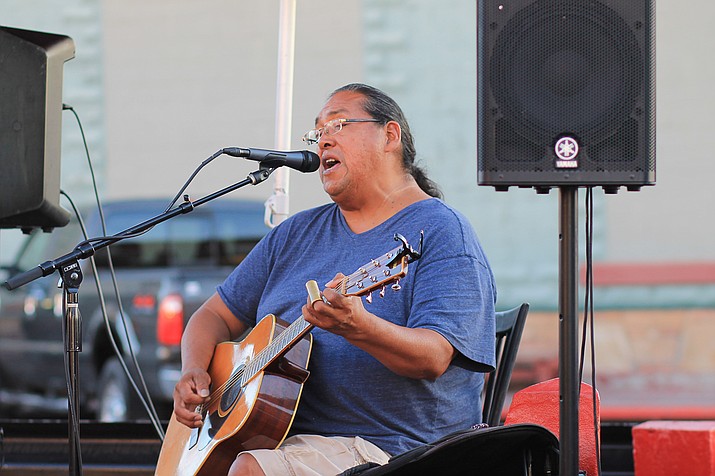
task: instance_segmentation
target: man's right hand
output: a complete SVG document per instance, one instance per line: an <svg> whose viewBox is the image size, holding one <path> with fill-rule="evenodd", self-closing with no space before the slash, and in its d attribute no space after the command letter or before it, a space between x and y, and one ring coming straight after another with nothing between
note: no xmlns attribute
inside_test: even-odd
<svg viewBox="0 0 715 476"><path fill-rule="evenodd" d="M199 369L192 369L183 373L176 385L173 393L174 403L174 413L177 421L191 428L199 428L203 423L201 414L195 411L197 406L205 403L209 400L211 379L209 375L205 370Z"/></svg>
<svg viewBox="0 0 715 476"><path fill-rule="evenodd" d="M206 370L209 366L217 343L237 339L248 327L239 319L231 313L218 294L214 293L192 316L189 320L183 334L181 348L182 374L174 390L174 411L177 421L191 428L197 428L203 424L201 414L194 411L198 405L208 402L210 392L211 378Z"/></svg>

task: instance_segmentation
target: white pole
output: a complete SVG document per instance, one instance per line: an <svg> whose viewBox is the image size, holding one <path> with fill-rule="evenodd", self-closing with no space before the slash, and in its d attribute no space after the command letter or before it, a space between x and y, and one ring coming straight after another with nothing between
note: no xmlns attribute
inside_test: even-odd
<svg viewBox="0 0 715 476"><path fill-rule="evenodd" d="M277 78L275 135L275 150L290 150L291 138L293 91L294 54L296 6L296 0L281 0L280 12ZM270 227L275 227L289 216L289 169L283 166L274 172L274 188L273 195L266 201L265 224Z"/></svg>

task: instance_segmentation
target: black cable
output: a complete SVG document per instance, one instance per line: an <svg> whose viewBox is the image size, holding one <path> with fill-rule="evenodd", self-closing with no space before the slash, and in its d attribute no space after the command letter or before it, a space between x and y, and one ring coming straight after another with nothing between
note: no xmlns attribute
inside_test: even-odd
<svg viewBox="0 0 715 476"><path fill-rule="evenodd" d="M176 195L170 202L164 211L166 212L172 209L172 208L182 195L196 176L197 176L201 169L207 165L216 158L224 153L223 150L219 150L206 159L195 169ZM120 240L115 236L106 236L106 230L104 230L105 236L93 237L79 243L77 247L96 242L107 240ZM146 230L136 233L123 235L120 239L133 238L140 236L150 231L154 227L151 227ZM74 111L71 107L65 105L65 108ZM103 224L104 222L103 215L99 215ZM94 184L94 176L92 172L93 182Z"/></svg>
<svg viewBox="0 0 715 476"><path fill-rule="evenodd" d="M130 372L115 340L107 312L102 289L99 279L99 275L93 255L90 258L103 316L109 339L120 363L130 383L145 409L159 437L163 441L164 433L161 423L149 393L148 388L134 351L126 322L126 316L119 291L111 255L110 247L107 246L108 264L119 311L120 320L125 334L129 354L136 370L143 388L144 394L138 388ZM63 103L63 108L71 111L75 117L82 137L92 181L94 193L103 233L107 235L105 219L92 163L91 157L81 121L75 109ZM89 240L86 230L81 222L81 217L69 196L65 193L61 192L70 202L81 224L85 241L81 243L88 243L96 240ZM136 236L144 233L131 235Z"/></svg>
<svg viewBox="0 0 715 476"><path fill-rule="evenodd" d="M592 233L593 229L592 225L593 221L593 187L587 187L585 198L585 275L584 312L582 333L579 372L579 381L583 381L583 377L587 338L589 326L589 310L592 303L592 288L591 284L592 270L592 256L593 238ZM593 355L593 348L591 348L591 355Z"/></svg>
<svg viewBox="0 0 715 476"><path fill-rule="evenodd" d="M195 169L187 180L183 185L169 204L165 210L165 212L170 210L193 180L202 168L219 156L223 154L223 150L219 150L206 159Z"/></svg>
<svg viewBox="0 0 715 476"><path fill-rule="evenodd" d="M601 464L601 452L597 397L596 363L595 356L595 323L594 304L593 259L592 253L593 245L593 210L594 206L593 197L593 188L590 186L587 196L587 206L590 210L590 219L587 225L589 234L590 244L588 248L587 287L587 292L590 296L590 304L589 308L590 318L590 337L591 359L592 383L592 399L594 426L594 432L597 468L597 475L601 476L602 471Z"/></svg>
<svg viewBox="0 0 715 476"><path fill-rule="evenodd" d="M97 272L94 256L90 256L104 318L111 343L122 367L130 382L146 410L161 440L164 440L164 433L154 406L150 396L142 373L133 350L126 322L124 310L118 288L110 250L108 245L108 263L118 305L120 317L129 348L129 352L142 384L148 403L143 397L132 377L126 365L112 333ZM92 179L94 193L98 208L103 232L105 236L88 238L86 232L83 240L76 247L83 246L95 242L107 240L119 241L128 238L140 236L150 231L153 227L138 233L128 234L120 236L107 236L105 221L97 187L91 159L84 131L79 117L72 106L63 103L63 110L70 110L74 115L80 129ZM165 212L170 210L178 200L202 168L224 153L223 149L216 152L202 162L193 172L167 207Z"/></svg>
<svg viewBox="0 0 715 476"><path fill-rule="evenodd" d="M124 309L119 292L109 246L107 246L108 263L119 310L120 317L129 348L129 353L132 359L148 401L147 403L133 380L114 339L105 306L101 286L97 281L97 287L103 314L110 340L121 365L131 384L135 390L147 412L161 440L164 440L164 433L154 406L149 394L145 380L133 350L126 322ZM78 244L76 248L90 243L108 240L120 241L124 239L138 237L150 231L153 227L141 232L123 235L119 238L115 236L108 236L102 207L96 184L96 180L86 138L80 118L72 106L63 103L63 110L71 110L79 126L88 162L103 232L105 236L89 238L85 232L84 240ZM193 172L166 208L165 212L170 210L178 200L202 168L225 152L220 149L203 161ZM97 280L98 275L93 255L91 259L92 267Z"/></svg>
<svg viewBox="0 0 715 476"><path fill-rule="evenodd" d="M598 475L601 475L600 447L598 417L595 350L595 330L593 298L594 287L593 282L593 210L594 206L593 195L593 187L586 187L585 209L586 213L585 230L585 273L584 312L579 373L579 381L583 381L583 375L587 337L589 335L591 375L593 414L595 437L595 445Z"/></svg>
<svg viewBox="0 0 715 476"><path fill-rule="evenodd" d="M148 403L139 390L131 375L115 340L109 321L104 298L95 261L93 255L91 262L105 323L110 341L128 379L141 401L154 425L159 436L163 440L164 435L159 419L152 401L142 372L133 349L126 322L126 316L118 287L110 249L107 248L109 270L118 306L120 318L127 342L129 352L145 393ZM103 209L99 195L91 157L81 121L75 110L70 106L63 104L63 109L69 109L75 117L82 137L92 181L94 193L103 233L107 235L106 224ZM96 240L88 240L86 231L84 233L85 242L89 243ZM139 233L131 236L138 236L144 233Z"/></svg>
<svg viewBox="0 0 715 476"><path fill-rule="evenodd" d="M163 440L164 433L160 423L150 399L147 401L134 380L131 376L115 338L108 317L105 300L94 256L90 256L90 263L92 268L95 286L98 293L98 299L109 341L118 360L128 378L128 380L140 401L147 412L153 425L159 436ZM62 190L59 192L67 199L74 211L77 218L84 237L88 236L87 230L81 215L72 200L66 192ZM122 321L128 342L130 355L134 356L134 353L124 318L120 309L120 320ZM140 369L134 357L134 362L141 380L144 386L144 390L148 396L148 391ZM114 280L115 286L115 292L118 296L118 289Z"/></svg>

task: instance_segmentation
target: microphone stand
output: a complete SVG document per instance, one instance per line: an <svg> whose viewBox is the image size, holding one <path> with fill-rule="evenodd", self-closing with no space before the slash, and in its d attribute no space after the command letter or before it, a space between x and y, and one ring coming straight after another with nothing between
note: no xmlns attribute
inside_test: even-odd
<svg viewBox="0 0 715 476"><path fill-rule="evenodd" d="M79 289L82 279L82 272L78 260L90 257L97 251L121 240L146 231L158 224L179 215L188 213L203 204L247 185L256 185L266 180L275 169L262 164L259 169L249 174L246 179L192 202L185 194L183 204L95 243L83 242L70 253L43 263L32 269L8 279L4 284L8 290L16 289L37 279L52 274L56 269L60 272L64 298L63 311L65 319L63 323L65 351L67 355L68 385L69 475L82 475L79 429L79 367L78 356L82 349L81 317L79 313Z"/></svg>

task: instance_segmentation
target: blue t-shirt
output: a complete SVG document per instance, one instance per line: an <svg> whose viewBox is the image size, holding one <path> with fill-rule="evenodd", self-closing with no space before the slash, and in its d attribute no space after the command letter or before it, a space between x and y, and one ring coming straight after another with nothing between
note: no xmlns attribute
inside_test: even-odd
<svg viewBox="0 0 715 476"><path fill-rule="evenodd" d="M392 236L400 232L416 250L421 230L425 231L422 257L410 264L407 275L400 282L401 290L393 293L388 285L384 299L374 294L372 304L365 302L367 311L401 326L432 329L442 335L458 350L458 355L445 373L434 381L406 378L395 374L366 352L350 344L343 338L317 328L311 330L314 340L309 365L310 371L290 434L306 433L333 436L360 436L395 455L481 421L480 395L483 385L483 372L493 369L495 356L494 308L496 293L493 275L473 229L465 217L438 199L428 199L410 205L377 227L360 234L352 233L335 203L298 213L272 230L218 288L218 293L231 311L250 327L267 314L273 314L290 323L300 316L300 310L307 298L305 283L313 278L322 287L339 272L349 276L371 260L399 246Z"/></svg>

